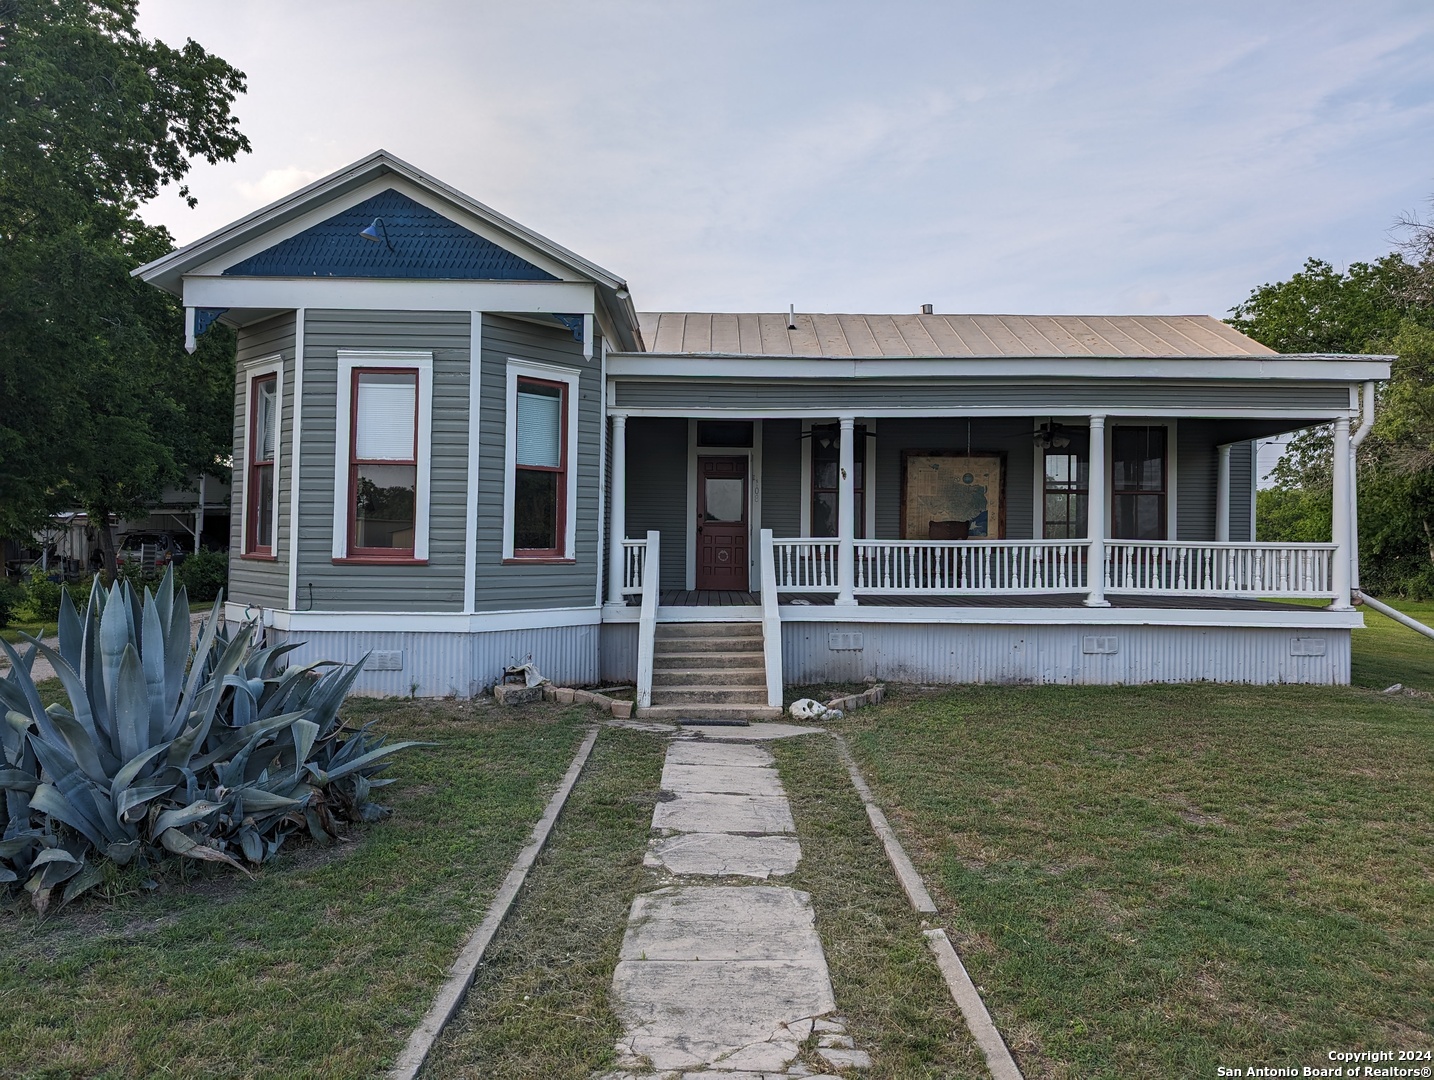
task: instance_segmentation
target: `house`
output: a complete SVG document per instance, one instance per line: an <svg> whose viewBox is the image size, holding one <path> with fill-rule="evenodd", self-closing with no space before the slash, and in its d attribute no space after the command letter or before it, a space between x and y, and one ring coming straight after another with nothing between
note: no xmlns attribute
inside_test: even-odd
<svg viewBox="0 0 1434 1080"><path fill-rule="evenodd" d="M273 641L306 641L296 658L370 659L361 686L371 692L469 696L527 657L559 683L638 682L640 702L657 712L720 705L756 713L779 704L782 685L858 679L1115 683L1198 680L1343 684L1349 679L1354 549L1350 427L1371 421L1373 381L1389 376L1389 357L1276 354L1211 317L637 313L626 281L382 151L136 271L141 278L184 298L190 342L217 318L238 328L229 620L260 619ZM1332 544L1255 543L1253 440L1332 421L1336 453Z"/></svg>

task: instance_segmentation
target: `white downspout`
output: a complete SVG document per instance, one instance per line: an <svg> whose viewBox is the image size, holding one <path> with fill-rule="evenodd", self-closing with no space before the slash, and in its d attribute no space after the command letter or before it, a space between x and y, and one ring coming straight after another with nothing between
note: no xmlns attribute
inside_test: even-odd
<svg viewBox="0 0 1434 1080"><path fill-rule="evenodd" d="M1375 408L1375 384L1372 380L1364 383L1360 424L1351 437L1349 486L1350 497L1351 588L1357 593L1360 588L1360 568L1358 522L1357 469L1357 449L1373 427Z"/></svg>

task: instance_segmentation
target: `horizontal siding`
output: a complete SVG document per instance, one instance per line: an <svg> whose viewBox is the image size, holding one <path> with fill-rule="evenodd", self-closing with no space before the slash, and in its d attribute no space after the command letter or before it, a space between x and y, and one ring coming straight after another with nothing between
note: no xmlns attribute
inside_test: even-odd
<svg viewBox="0 0 1434 1080"><path fill-rule="evenodd" d="M761 382L733 382L703 378L683 381L623 380L616 385L617 407L684 410L692 407L791 411L950 408L1003 408L1030 413L1045 413L1054 408L1106 409L1234 409L1311 410L1314 414L1349 409L1349 387L1343 384L1207 383L1173 380L1081 380L1017 383L1002 383L952 379L928 380L772 380Z"/></svg>
<svg viewBox="0 0 1434 1080"><path fill-rule="evenodd" d="M778 538L799 536L803 495L801 491L801 422L795 419L762 421L762 525Z"/></svg>
<svg viewBox="0 0 1434 1080"><path fill-rule="evenodd" d="M228 600L256 607L285 607L288 598L289 512L292 471L292 444L295 341L295 317L292 312L239 329L236 356L236 382L234 416L234 467L231 484L230 547ZM244 490L247 482L248 438L248 374L243 365L279 354L283 360L283 381L276 475L279 497L279 515L275 525L276 560L243 559L243 525L248 508Z"/></svg>
<svg viewBox="0 0 1434 1080"><path fill-rule="evenodd" d="M487 314L483 315L482 350L479 494L475 601L477 610L517 610L594 605L598 571L598 518L603 411L600 365L582 360L581 344L568 332ZM580 373L577 462L568 479L577 484L576 557L573 564L502 565L507 362L510 357L566 367Z"/></svg>
<svg viewBox="0 0 1434 1080"><path fill-rule="evenodd" d="M1218 472L1217 426L1208 420L1180 419L1176 435L1175 499L1176 503L1176 539L1188 541L1213 541L1215 536L1216 497Z"/></svg>
<svg viewBox="0 0 1434 1080"><path fill-rule="evenodd" d="M783 678L788 685L860 681L868 677L901 682L1100 685L1210 681L1222 683L1348 685L1350 677L1350 632L1347 628L1294 631L1283 628L1134 626L1019 626L1006 624L914 625L843 622L790 622L783 625ZM1085 655L1082 638L1090 633L1116 637L1118 651L1112 655ZM1295 637L1326 639L1326 656L1296 656L1290 651ZM837 631L862 633L862 649L831 650L828 634Z"/></svg>
<svg viewBox="0 0 1434 1080"><path fill-rule="evenodd" d="M298 610L407 611L460 611L463 599L467 483L470 314L466 312L339 311L308 310L305 322L305 372L298 584ZM432 352L434 381L430 481L429 564L425 566L361 566L332 564L332 552L338 349L406 349Z"/></svg>
<svg viewBox="0 0 1434 1080"><path fill-rule="evenodd" d="M685 588L686 556L688 542L687 501L688 475L688 420L680 418L631 418L626 425L627 434L626 535L632 539L642 539L650 529L661 533L661 569L659 585L669 588Z"/></svg>
<svg viewBox="0 0 1434 1080"><path fill-rule="evenodd" d="M1229 525L1229 539L1234 542L1254 541L1252 533L1252 496L1255 480L1254 473L1255 455L1253 442L1241 442L1233 445L1230 452Z"/></svg>
<svg viewBox="0 0 1434 1080"><path fill-rule="evenodd" d="M1028 418L975 419L969 422L961 419L914 418L897 422L882 422L878 427L876 481L876 538L899 538L903 450L947 450L964 452L969 447L972 453L995 452L1005 454L1006 539L1028 539L1032 537L1034 447L1032 421Z"/></svg>

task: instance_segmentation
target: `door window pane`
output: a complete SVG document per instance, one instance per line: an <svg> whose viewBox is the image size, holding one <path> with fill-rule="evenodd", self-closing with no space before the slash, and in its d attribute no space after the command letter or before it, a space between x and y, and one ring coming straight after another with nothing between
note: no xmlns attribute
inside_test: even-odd
<svg viewBox="0 0 1434 1080"><path fill-rule="evenodd" d="M745 516L744 496L745 492L745 480L730 478L705 478L704 502L705 506L705 520L717 522L741 522Z"/></svg>

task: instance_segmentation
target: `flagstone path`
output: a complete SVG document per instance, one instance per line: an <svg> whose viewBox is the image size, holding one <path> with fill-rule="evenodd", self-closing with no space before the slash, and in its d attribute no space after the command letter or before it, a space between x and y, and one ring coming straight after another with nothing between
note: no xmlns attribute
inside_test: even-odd
<svg viewBox="0 0 1434 1080"><path fill-rule="evenodd" d="M603 1080L624 1080L652 1069L669 1080L748 1080L830 1076L800 1062L800 1045L815 1034L818 1055L831 1068L865 1068L870 1064L836 1017L833 991L808 894L770 881L793 873L801 856L790 808L770 753L760 743L770 739L813 733L818 729L776 723L736 727L688 728L671 742L661 784L668 796L653 812L654 838L645 861L669 883L635 899L613 982L615 1004L627 1030L617 1045L622 1070L606 1074Z"/></svg>

